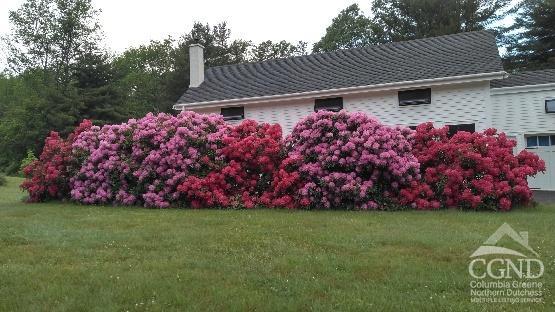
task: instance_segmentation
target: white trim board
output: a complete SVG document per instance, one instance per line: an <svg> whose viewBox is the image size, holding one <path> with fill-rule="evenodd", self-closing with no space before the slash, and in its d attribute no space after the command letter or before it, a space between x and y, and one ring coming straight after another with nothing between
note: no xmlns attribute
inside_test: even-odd
<svg viewBox="0 0 555 312"><path fill-rule="evenodd" d="M491 90L491 94L493 95L510 94L528 92L546 91L553 90L555 91L555 83L549 83L547 84L543 84L529 85L510 87L496 88L492 88Z"/></svg>

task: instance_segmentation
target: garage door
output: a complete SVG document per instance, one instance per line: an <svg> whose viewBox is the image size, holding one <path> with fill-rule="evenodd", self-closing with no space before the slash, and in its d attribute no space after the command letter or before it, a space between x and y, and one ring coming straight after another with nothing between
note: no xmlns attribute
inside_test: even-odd
<svg viewBox="0 0 555 312"><path fill-rule="evenodd" d="M555 135L526 136L527 150L536 154L545 161L546 167L546 172L542 174L539 174L535 177L529 179L530 188L546 190L555 190Z"/></svg>

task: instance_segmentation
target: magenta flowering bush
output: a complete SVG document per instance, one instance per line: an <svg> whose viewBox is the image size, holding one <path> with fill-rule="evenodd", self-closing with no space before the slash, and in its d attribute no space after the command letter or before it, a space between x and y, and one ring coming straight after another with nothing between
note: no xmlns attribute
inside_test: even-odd
<svg viewBox="0 0 555 312"><path fill-rule="evenodd" d="M82 160L82 166L78 174L70 180L72 199L87 204L100 204L111 203L125 205L142 204L146 206L164 208L177 201L179 197L177 186L189 175L205 175L214 168L218 160L215 150L221 128L228 127L219 115L203 115L192 112L184 112L176 116L162 113L157 115L149 114L138 120L132 119L120 125L107 125L101 128L95 127L82 133L73 144L73 153Z"/></svg>
<svg viewBox="0 0 555 312"><path fill-rule="evenodd" d="M400 189L419 179L419 162L412 153L413 131L407 128L386 126L363 113L348 113L344 111L337 113L322 111L309 115L298 123L286 141L288 156L283 162L274 179L272 205L294 208L300 206L315 209L346 208L373 209L386 209L396 205L396 200Z"/></svg>

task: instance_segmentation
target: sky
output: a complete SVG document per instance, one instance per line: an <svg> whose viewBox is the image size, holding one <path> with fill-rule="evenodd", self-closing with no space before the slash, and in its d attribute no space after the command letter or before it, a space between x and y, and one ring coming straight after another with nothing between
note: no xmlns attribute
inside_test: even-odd
<svg viewBox="0 0 555 312"><path fill-rule="evenodd" d="M341 0L286 0L274 1L252 0L230 0L226 1L202 0L195 1L185 0L158 0L154 1L128 0L93 0L94 7L101 10L100 19L106 38L106 45L112 52L121 52L130 46L136 46L152 40L163 39L169 35L178 36L189 31L196 20L213 25L223 21L227 21L233 39L239 38L256 42L267 40L285 40L293 42L301 40L313 43L321 38L334 17L343 9L357 1L364 12L369 12L371 1ZM24 1L22 0L0 0L0 34L7 34L10 29L8 18L10 10L16 10Z"/></svg>

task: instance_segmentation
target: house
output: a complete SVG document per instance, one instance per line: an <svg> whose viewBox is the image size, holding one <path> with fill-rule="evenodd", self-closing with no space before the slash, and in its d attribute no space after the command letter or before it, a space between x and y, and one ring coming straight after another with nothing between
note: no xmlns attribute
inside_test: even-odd
<svg viewBox="0 0 555 312"><path fill-rule="evenodd" d="M494 127L506 132L518 142L518 148L531 148L545 159L550 173L531 181L536 188L555 190L555 150L555 107L555 79L553 71L548 71L510 76L504 71L494 35L488 31L477 31L345 50L250 63L214 67L204 70L203 47L197 44L190 46L190 87L174 106L175 110L191 110L201 113L218 113L231 122L247 118L259 121L281 124L285 133L289 132L300 119L313 111L322 109L331 110L361 111L375 116L385 123L412 127L431 120L436 126L449 125L452 130L478 131ZM549 138L549 147L545 145L545 137ZM534 136L538 143L533 145Z"/></svg>

